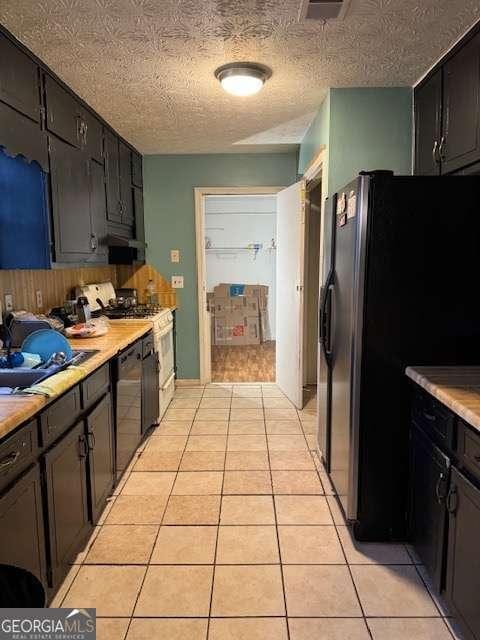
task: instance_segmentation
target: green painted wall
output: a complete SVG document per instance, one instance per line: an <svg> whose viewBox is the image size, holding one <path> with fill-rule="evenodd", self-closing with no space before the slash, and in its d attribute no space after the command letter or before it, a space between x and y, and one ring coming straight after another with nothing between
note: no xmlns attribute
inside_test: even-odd
<svg viewBox="0 0 480 640"><path fill-rule="evenodd" d="M330 122L330 90L321 105L317 114L306 133L300 146L299 155L299 173L302 174L305 169L317 154L321 145L327 145L327 151L328 153Z"/></svg>
<svg viewBox="0 0 480 640"><path fill-rule="evenodd" d="M299 154L299 172L301 173L316 154L321 144L327 144L328 180L328 193L333 193L347 183L361 170L390 169L399 174L410 174L412 166L411 156L412 142L412 89L405 87L393 88L369 88L331 89L318 114L302 141Z"/></svg>
<svg viewBox="0 0 480 640"><path fill-rule="evenodd" d="M185 276L185 288L178 291L177 334L177 361L179 378L196 379L199 375L198 311L197 298L194 205L194 187L251 186L288 186L296 180L298 159L296 153L283 154L222 154L200 155L153 155L144 157L144 188L146 236L148 245L147 259L168 281L173 273ZM170 263L170 249L180 249L181 263L176 265Z"/></svg>

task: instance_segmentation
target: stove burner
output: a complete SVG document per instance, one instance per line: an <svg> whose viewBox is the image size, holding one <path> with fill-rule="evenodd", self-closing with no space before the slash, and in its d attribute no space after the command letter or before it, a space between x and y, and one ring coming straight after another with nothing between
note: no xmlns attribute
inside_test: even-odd
<svg viewBox="0 0 480 640"><path fill-rule="evenodd" d="M151 317L159 313L163 308L159 305L151 305L141 304L134 307L125 308L115 307L117 308L106 307L102 310L98 312L98 315L103 315L110 319L139 319Z"/></svg>

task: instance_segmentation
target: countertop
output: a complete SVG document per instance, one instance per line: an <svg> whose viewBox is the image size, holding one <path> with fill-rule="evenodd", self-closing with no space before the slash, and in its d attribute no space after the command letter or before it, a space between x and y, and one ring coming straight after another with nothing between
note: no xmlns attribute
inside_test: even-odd
<svg viewBox="0 0 480 640"><path fill-rule="evenodd" d="M451 367L408 367L405 374L464 420L471 426L480 431L480 367L474 366L464 367L449 366Z"/></svg>
<svg viewBox="0 0 480 640"><path fill-rule="evenodd" d="M110 323L109 332L105 335L97 338L77 339L68 340L74 350L88 350L95 349L100 351L80 365L86 372L85 377L109 360L137 339L152 329L152 323L148 320L131 320L125 321L117 320ZM41 410L56 397L47 398L40 396L18 395L11 396L0 396L0 439L5 436L21 424L31 418Z"/></svg>

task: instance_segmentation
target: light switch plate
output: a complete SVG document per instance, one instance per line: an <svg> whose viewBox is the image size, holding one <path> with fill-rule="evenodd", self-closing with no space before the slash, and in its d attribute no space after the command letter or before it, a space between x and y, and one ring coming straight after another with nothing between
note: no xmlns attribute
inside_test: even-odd
<svg viewBox="0 0 480 640"><path fill-rule="evenodd" d="M14 311L13 310L13 298L12 294L6 294L5 297L5 308L6 312Z"/></svg>
<svg viewBox="0 0 480 640"><path fill-rule="evenodd" d="M43 306L43 297L42 292L41 290L37 290L36 293L36 304L38 309L41 309Z"/></svg>
<svg viewBox="0 0 480 640"><path fill-rule="evenodd" d="M171 263L179 263L180 261L180 253L178 249L172 249L170 253L171 253Z"/></svg>
<svg viewBox="0 0 480 640"><path fill-rule="evenodd" d="M184 288L184 277L179 275L172 275L171 280L171 284L172 288Z"/></svg>

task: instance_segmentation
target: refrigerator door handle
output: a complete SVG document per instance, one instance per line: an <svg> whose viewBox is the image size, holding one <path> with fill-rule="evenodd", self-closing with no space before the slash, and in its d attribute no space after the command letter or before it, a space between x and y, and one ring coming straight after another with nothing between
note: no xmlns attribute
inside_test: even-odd
<svg viewBox="0 0 480 640"><path fill-rule="evenodd" d="M327 289L326 303L325 314L326 319L325 324L325 338L324 342L325 348L325 353L328 359L331 357L333 351L332 336L332 330L333 324L332 319L334 311L334 284L330 283Z"/></svg>

